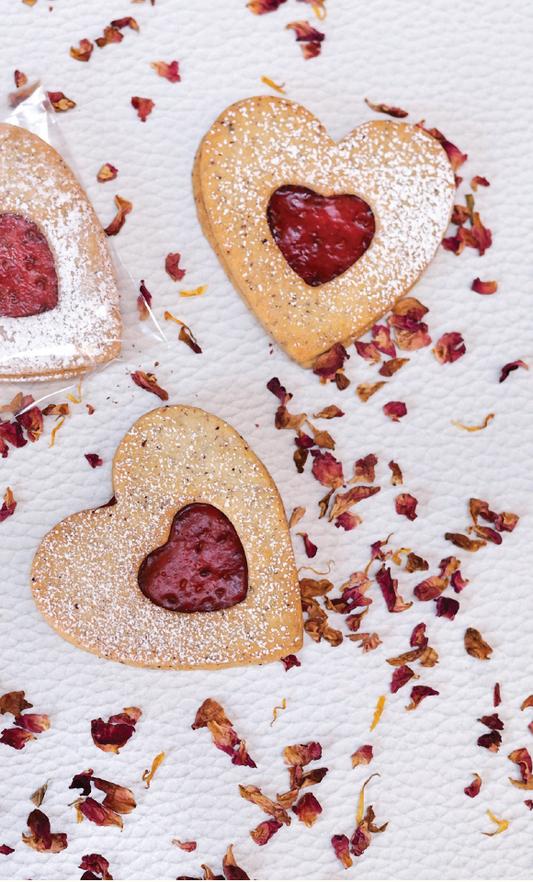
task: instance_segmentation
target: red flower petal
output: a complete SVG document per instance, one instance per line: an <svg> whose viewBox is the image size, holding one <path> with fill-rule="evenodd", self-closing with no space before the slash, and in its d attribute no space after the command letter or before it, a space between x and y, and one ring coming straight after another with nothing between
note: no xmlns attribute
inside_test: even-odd
<svg viewBox="0 0 533 882"><path fill-rule="evenodd" d="M324 486L335 489L341 486L344 482L344 477L342 464L334 456L328 452L323 453L318 450L312 450L311 452L314 459L312 469L313 476Z"/></svg>
<svg viewBox="0 0 533 882"><path fill-rule="evenodd" d="M375 342L369 342L355 341L355 347L359 356L372 363L378 363L381 359Z"/></svg>
<svg viewBox="0 0 533 882"><path fill-rule="evenodd" d="M333 848L336 856L346 869L353 865L353 861L349 853L349 847L350 843L347 836L337 834L332 837L331 842Z"/></svg>
<svg viewBox="0 0 533 882"><path fill-rule="evenodd" d="M305 41L310 41L319 43L325 39L325 34L320 32L310 25L310 23L306 21L296 21L286 25L286 29L292 29L295 33L296 41L300 42Z"/></svg>
<svg viewBox="0 0 533 882"><path fill-rule="evenodd" d="M344 512L335 519L335 527L338 528L342 527L346 531L350 531L356 528L363 520L356 514L347 511Z"/></svg>
<svg viewBox="0 0 533 882"><path fill-rule="evenodd" d="M20 714L16 716L15 715L14 724L30 732L39 734L49 729L50 725L48 716L44 714Z"/></svg>
<svg viewBox="0 0 533 882"><path fill-rule="evenodd" d="M480 219L478 212L474 212L473 217L472 235L475 241L475 244L478 250L481 257L492 244L492 235L490 230L484 227Z"/></svg>
<svg viewBox="0 0 533 882"><path fill-rule="evenodd" d="M178 253L169 253L165 259L165 267L166 271L174 281L181 281L187 271L179 268L180 254Z"/></svg>
<svg viewBox="0 0 533 882"><path fill-rule="evenodd" d="M0 846L0 854L3 855L8 855L14 852L15 849L12 848L4 844Z"/></svg>
<svg viewBox="0 0 533 882"><path fill-rule="evenodd" d="M405 603L398 592L398 581L392 578L390 568L386 568L384 563L376 575L376 580L380 587L389 612L394 613L402 612L411 606L413 602Z"/></svg>
<svg viewBox="0 0 533 882"><path fill-rule="evenodd" d="M350 358L345 348L340 343L336 343L330 350L320 355L316 360L312 372L326 380L330 380L334 379L337 372L341 370L346 360Z"/></svg>
<svg viewBox="0 0 533 882"><path fill-rule="evenodd" d="M135 384L140 387L155 394L162 400L167 401L169 396L168 393L157 384L157 379L155 375L138 370L130 375Z"/></svg>
<svg viewBox="0 0 533 882"><path fill-rule="evenodd" d="M257 845L262 846L268 843L268 842L272 837L283 825L279 822L272 818L259 824L254 830L250 831L250 835Z"/></svg>
<svg viewBox="0 0 533 882"><path fill-rule="evenodd" d="M71 57L81 62L88 62L91 56L94 46L92 42L87 39L82 39L79 43L79 48L71 47L70 52Z"/></svg>
<svg viewBox="0 0 533 882"><path fill-rule="evenodd" d="M474 775L474 779L470 785L464 788L464 793L468 796L472 798L476 797L479 793L482 785L482 779L476 772Z"/></svg>
<svg viewBox="0 0 533 882"><path fill-rule="evenodd" d="M124 746L134 733L135 729L134 726L123 723L114 724L106 723L100 718L91 721L91 734L94 744L105 752L111 752L118 754L120 749Z"/></svg>
<svg viewBox="0 0 533 882"><path fill-rule="evenodd" d="M27 824L30 830L30 836L22 835L22 839L25 844L37 851L43 853L57 853L67 848L67 835L64 833L52 834L50 830L50 822L47 816L39 809L35 809L28 815Z"/></svg>
<svg viewBox="0 0 533 882"><path fill-rule="evenodd" d="M376 112L383 113L388 115L394 118L404 118L408 116L408 112L405 111L400 108L383 104L372 104L369 100L365 98L365 102L370 108Z"/></svg>
<svg viewBox="0 0 533 882"><path fill-rule="evenodd" d="M369 483L373 483L375 479L375 467L378 461L376 456L374 454L370 454L365 457L356 461L354 471L354 477L348 483L364 482Z"/></svg>
<svg viewBox="0 0 533 882"><path fill-rule="evenodd" d="M495 281L486 281L484 282L477 278L472 282L471 289L474 291L482 295L489 295L493 294L497 291L498 287L498 283Z"/></svg>
<svg viewBox="0 0 533 882"><path fill-rule="evenodd" d="M476 192L478 186L489 187L490 185L489 181L484 177L478 176L474 176L471 181L471 188Z"/></svg>
<svg viewBox="0 0 533 882"><path fill-rule="evenodd" d="M416 686L412 688L411 695L411 704L405 708L408 710L416 709L424 698L433 695L439 695L439 692L427 686Z"/></svg>
<svg viewBox="0 0 533 882"><path fill-rule="evenodd" d="M413 670L406 665L402 665L394 669L393 673L390 688L391 693L395 693L414 677L416 676Z"/></svg>
<svg viewBox="0 0 533 882"><path fill-rule="evenodd" d="M98 182L104 182L116 179L119 170L110 163L105 163L100 169L97 174L97 178Z"/></svg>
<svg viewBox="0 0 533 882"><path fill-rule="evenodd" d="M383 406L383 411L386 416L390 417L392 421L398 422L400 418L407 414L407 409L405 403L397 401L391 401Z"/></svg>
<svg viewBox="0 0 533 882"><path fill-rule="evenodd" d="M323 810L320 804L316 798L312 793L307 793L302 796L298 802L291 810L297 815L298 819L308 827L312 827Z"/></svg>
<svg viewBox="0 0 533 882"><path fill-rule="evenodd" d="M12 492L8 486L4 495L4 501L0 510L0 523L2 522L14 514L17 504Z"/></svg>
<svg viewBox="0 0 533 882"><path fill-rule="evenodd" d="M436 599L436 613L437 617L445 617L453 621L457 613L460 605L458 601L449 597L442 597L442 596Z"/></svg>
<svg viewBox="0 0 533 882"><path fill-rule="evenodd" d="M441 364L454 362L466 353L466 348L461 334L457 332L451 332L445 334L441 337L432 351L437 359Z"/></svg>
<svg viewBox="0 0 533 882"><path fill-rule="evenodd" d="M84 455L86 459L90 465L93 469L99 467L103 465L103 460L98 456L100 455L93 453L95 454L86 454Z"/></svg>
<svg viewBox="0 0 533 882"><path fill-rule="evenodd" d="M406 516L409 520L413 521L417 518L416 507L418 504L418 499L407 493L403 493L395 498L395 506L397 514Z"/></svg>
<svg viewBox="0 0 533 882"><path fill-rule="evenodd" d="M125 224L126 216L128 214L132 211L133 205L130 201L124 199L117 194L115 197L115 203L118 209L116 216L114 218L110 224L104 231L108 237L117 235Z"/></svg>
<svg viewBox="0 0 533 882"><path fill-rule="evenodd" d="M295 654L291 654L279 660L284 665L285 671L289 670L293 667L300 667L301 663Z"/></svg>
<svg viewBox="0 0 533 882"><path fill-rule="evenodd" d="M137 308L139 312L139 319L143 321L149 318L152 301L152 296L145 285L144 280L141 280L139 291L140 291L137 301Z"/></svg>
<svg viewBox="0 0 533 882"><path fill-rule="evenodd" d="M250 0L247 6L254 14L259 15L265 14L271 12L276 11L282 3L286 2L286 0Z"/></svg>
<svg viewBox="0 0 533 882"><path fill-rule="evenodd" d="M373 749L371 745L364 745L361 747L351 755L352 765L353 768L359 765L368 765L373 758Z"/></svg>
<svg viewBox="0 0 533 882"><path fill-rule="evenodd" d="M163 62L163 61L151 63L151 67L155 68L159 76L165 78L172 83L181 82L181 77L179 73L179 62L175 60L169 63Z"/></svg>
<svg viewBox="0 0 533 882"><path fill-rule="evenodd" d="M117 826L123 829L123 821L119 814L112 809L98 802L90 796L85 798L82 802L77 805L78 809L85 818L99 826Z"/></svg>
<svg viewBox="0 0 533 882"><path fill-rule="evenodd" d="M375 324L372 329L372 333L374 338L373 343L379 351L391 358L396 358L396 350L394 345L391 340L389 327L382 325Z"/></svg>
<svg viewBox="0 0 533 882"><path fill-rule="evenodd" d="M510 373L516 370L520 367L522 367L529 371L529 367L523 360L518 360L511 363L506 364L502 369L499 381L500 383L507 379Z"/></svg>
<svg viewBox="0 0 533 882"><path fill-rule="evenodd" d="M21 750L29 740L34 740L35 736L28 731L20 728L8 728L10 729L5 729L1 732L0 743L5 744L17 750Z"/></svg>
<svg viewBox="0 0 533 882"><path fill-rule="evenodd" d="M102 855L95 853L87 855L84 855L79 866L80 869L88 871L95 875L89 876L85 874L82 878L98 878L104 880L112 880L113 877L109 874L109 863Z"/></svg>
<svg viewBox="0 0 533 882"><path fill-rule="evenodd" d="M155 105L155 104L151 99L135 96L131 98L131 103L141 121L145 122L147 118L151 113Z"/></svg>
<svg viewBox="0 0 533 882"><path fill-rule="evenodd" d="M501 734L497 730L493 730L489 733L486 733L479 737L477 741L478 746L483 747L494 753L497 753L501 744L502 738Z"/></svg>

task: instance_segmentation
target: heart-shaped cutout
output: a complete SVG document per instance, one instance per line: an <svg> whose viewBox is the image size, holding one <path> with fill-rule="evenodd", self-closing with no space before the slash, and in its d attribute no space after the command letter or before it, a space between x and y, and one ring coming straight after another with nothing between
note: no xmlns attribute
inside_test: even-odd
<svg viewBox="0 0 533 882"><path fill-rule="evenodd" d="M455 177L443 147L419 127L390 120L371 121L358 127L336 144L317 119L301 106L282 98L262 96L235 103L218 118L200 144L193 172L193 184L199 219L205 234L238 292L272 338L303 367L312 367L317 357L338 342L346 346L362 335L413 286L432 259L447 229L455 197ZM369 206L375 221L375 231L369 248L341 273L314 286L291 269L270 228L267 213L272 194L288 186L305 188L327 199L344 194L357 196Z"/></svg>
<svg viewBox="0 0 533 882"><path fill-rule="evenodd" d="M35 602L46 620L69 642L105 658L137 666L174 669L215 668L272 662L301 649L303 629L298 577L283 503L271 476L241 436L220 418L193 407L175 405L157 409L141 417L124 437L115 454L112 473L114 496L106 506L72 515L53 528L43 540L33 561L31 583ZM214 610L187 611L165 608L142 593L143 563L163 554L176 520L189 521L191 511L204 512L213 508L218 512L214 530L212 510L206 524L216 541L233 530L244 551L247 573L245 597L233 596L234 605ZM235 559L242 568L243 559L236 546L223 562L207 557L210 569L218 568L221 576L235 574ZM191 563L188 544L189 565L202 578L197 559ZM188 539L193 538L195 518L187 530Z"/></svg>
<svg viewBox="0 0 533 882"><path fill-rule="evenodd" d="M363 200L353 194L339 194L327 197L301 186L287 185L276 190L269 199L267 210L267 218L270 230L276 243L291 268L309 285L314 287L328 283L349 269L364 253L370 245L375 231L375 220L370 206Z"/></svg>
<svg viewBox="0 0 533 882"><path fill-rule="evenodd" d="M151 552L144 560L139 570L138 580L142 593L156 604L166 609L187 613L212 611L229 608L245 599L248 587L248 574L245 552L234 526L224 513L211 505L203 503L193 503L181 509L174 517L168 539L165 545Z"/></svg>
<svg viewBox="0 0 533 882"><path fill-rule="evenodd" d="M117 356L120 352L121 328L119 293L103 229L85 192L58 152L36 135L16 125L0 122L0 380L64 378L82 373Z"/></svg>
<svg viewBox="0 0 533 882"><path fill-rule="evenodd" d="M1 214L0 219L0 316L7 316L16 318L36 315L52 309L57 305L58 295L58 281L53 257L46 238L37 225L23 216L12 214Z"/></svg>

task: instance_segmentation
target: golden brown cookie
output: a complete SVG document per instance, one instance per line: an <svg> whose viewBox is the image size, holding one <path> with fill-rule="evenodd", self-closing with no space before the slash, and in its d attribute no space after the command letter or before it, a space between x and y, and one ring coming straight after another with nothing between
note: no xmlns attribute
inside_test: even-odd
<svg viewBox="0 0 533 882"><path fill-rule="evenodd" d="M0 123L0 380L62 378L74 376L116 357L120 353L121 324L118 292L112 263L107 248L105 235L87 196L74 175L57 152L37 136L19 127Z"/></svg>
<svg viewBox="0 0 533 882"><path fill-rule="evenodd" d="M337 342L348 345L364 333L413 286L432 259L448 225L456 191L453 170L441 145L419 127L391 121L371 121L357 128L336 145L317 119L303 107L282 98L262 96L241 101L228 108L215 122L200 144L193 171L193 186L200 223L234 286L270 335L290 357L309 368L320 354ZM362 254L346 269L328 281L309 283L289 264L274 236L271 211L273 195L288 187L311 191L314 198L334 205L338 197L359 197L374 217L374 226ZM316 238L317 257L320 261L320 235Z"/></svg>
<svg viewBox="0 0 533 882"><path fill-rule="evenodd" d="M195 407L170 406L151 411L136 422L118 446L113 465L114 505L75 514L58 524L43 540L34 559L31 581L36 604L47 621L68 641L100 656L133 665L156 668L209 669L274 661L302 648L302 620L298 579L283 504L271 476L240 435L224 421ZM139 571L148 555L166 544L177 514L196 503L214 506L228 518L241 541L247 563L248 587L245 599L228 608L201 612L180 612L157 605L139 588Z"/></svg>

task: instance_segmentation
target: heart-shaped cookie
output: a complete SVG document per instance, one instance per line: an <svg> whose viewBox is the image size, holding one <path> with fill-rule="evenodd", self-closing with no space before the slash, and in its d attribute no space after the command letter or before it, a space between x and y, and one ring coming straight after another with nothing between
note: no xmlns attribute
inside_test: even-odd
<svg viewBox="0 0 533 882"><path fill-rule="evenodd" d="M114 500L105 507L72 515L52 529L43 540L33 562L31 582L35 600L43 616L65 639L86 650L126 664L156 668L216 668L274 661L299 650L302 643L302 620L298 579L284 508L271 476L239 434L220 418L193 407L171 406L154 410L138 420L119 445L113 463ZM178 541L173 553L170 539Z"/></svg>
<svg viewBox="0 0 533 882"><path fill-rule="evenodd" d="M34 134L14 125L0 122L0 380L61 378L77 375L117 356L120 352L121 326L118 290L104 232L84 190L56 150Z"/></svg>
<svg viewBox="0 0 533 882"><path fill-rule="evenodd" d="M454 174L443 147L419 127L391 121L373 121L361 125L339 143L334 143L318 120L301 105L276 97L255 97L230 106L216 121L199 146L193 172L193 184L200 223L234 286L273 339L302 366L311 367L318 356L337 342L347 345L360 336L414 285L433 257L448 226L455 195ZM288 188L294 194L306 189L318 210L314 213L302 205L286 212L281 234L273 216L272 201ZM356 197L367 207L362 247L357 247L356 223L346 215L348 197ZM345 202L343 218L334 208L338 196Z"/></svg>

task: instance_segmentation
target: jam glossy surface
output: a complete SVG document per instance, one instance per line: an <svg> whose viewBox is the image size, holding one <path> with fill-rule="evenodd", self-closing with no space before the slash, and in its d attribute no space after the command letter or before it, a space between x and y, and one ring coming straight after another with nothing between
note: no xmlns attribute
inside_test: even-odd
<svg viewBox="0 0 533 882"><path fill-rule="evenodd" d="M36 224L19 215L13 214L0 214L0 316L19 318L39 314L52 309L58 304L58 281L52 254L45 236Z"/></svg>
<svg viewBox="0 0 533 882"><path fill-rule="evenodd" d="M326 197L304 186L286 185L277 189L270 198L267 209L267 220L274 239L291 268L309 285L315 287L329 282L350 268L364 253L371 243L375 230L375 220L370 206L363 200L355 195L343 194Z"/></svg>
<svg viewBox="0 0 533 882"><path fill-rule="evenodd" d="M157 605L167 609L182 612L197 612L218 610L230 607L242 601L246 597L248 585L247 563L243 547L235 529L229 519L215 507L205 503L194 503L184 507L175 515L167 543L149 554L141 564L138 575L139 586L144 595Z"/></svg>

